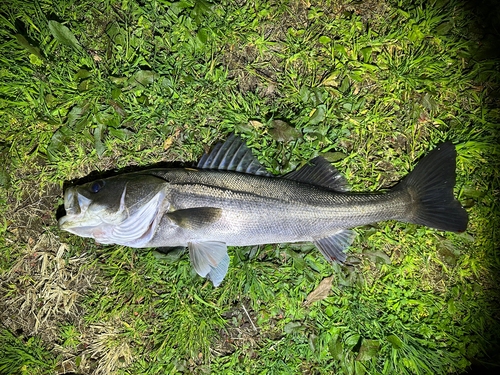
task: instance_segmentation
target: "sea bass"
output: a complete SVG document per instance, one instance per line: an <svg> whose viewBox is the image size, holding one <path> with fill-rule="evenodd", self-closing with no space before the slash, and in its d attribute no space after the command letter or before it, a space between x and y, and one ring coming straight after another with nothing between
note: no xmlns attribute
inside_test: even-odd
<svg viewBox="0 0 500 375"><path fill-rule="evenodd" d="M350 228L386 220L395 220L423 225L444 231L463 232L467 228L468 214L453 195L456 176L456 151L451 141L438 146L420 161L411 173L388 191L362 194L349 192L347 181L326 159L318 156L296 171L277 178L267 172L240 138L232 134L224 144L218 143L210 154L205 154L195 168L152 169L120 175L69 188L65 191L64 204L66 215L59 219L59 228L80 236L93 238L101 244L116 244L139 248L188 246L191 263L200 276L209 278L215 286L219 286L227 272L230 260L226 246L246 246L273 243L312 242L329 262L343 263L347 256L345 251L356 235Z"/></svg>

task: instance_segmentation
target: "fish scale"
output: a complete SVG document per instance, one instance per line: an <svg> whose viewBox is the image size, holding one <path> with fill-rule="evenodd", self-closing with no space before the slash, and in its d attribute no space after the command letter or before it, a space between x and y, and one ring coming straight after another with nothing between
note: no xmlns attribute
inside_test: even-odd
<svg viewBox="0 0 500 375"><path fill-rule="evenodd" d="M461 232L467 228L468 214L454 197L456 153L454 145L448 142L437 147L421 160L410 174L387 192L367 193L351 193L344 177L325 159L317 157L296 171L280 177L271 176L260 164L240 138L232 134L225 143L216 145L212 154L203 156L196 168L153 169L121 175L68 189L65 195L65 208L68 214L59 220L59 228L81 236L94 238L103 243L112 243L135 247L165 247L188 246L192 265L200 276L210 278L215 286L219 286L228 270L230 261L226 246L241 246L309 241L313 242L327 261L343 263L347 259L346 251L356 235L350 228L386 220L396 220L423 225L446 231Z"/></svg>

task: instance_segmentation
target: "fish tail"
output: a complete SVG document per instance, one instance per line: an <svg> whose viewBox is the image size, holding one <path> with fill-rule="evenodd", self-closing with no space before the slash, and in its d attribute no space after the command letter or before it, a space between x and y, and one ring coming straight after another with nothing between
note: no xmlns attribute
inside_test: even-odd
<svg viewBox="0 0 500 375"><path fill-rule="evenodd" d="M456 154L455 146L449 141L437 147L421 160L410 174L399 183L393 190L405 190L411 197L411 205L409 211L409 215L404 221L450 232L465 232L468 222L468 214L453 194L456 178Z"/></svg>

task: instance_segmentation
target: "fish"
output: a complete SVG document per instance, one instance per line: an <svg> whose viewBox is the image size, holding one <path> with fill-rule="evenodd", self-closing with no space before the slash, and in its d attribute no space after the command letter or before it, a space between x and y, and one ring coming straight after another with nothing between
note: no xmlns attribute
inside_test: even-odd
<svg viewBox="0 0 500 375"><path fill-rule="evenodd" d="M282 176L276 176L268 172L241 138L232 133L224 143L218 143L209 154L205 153L194 168L157 168L122 174L67 188L64 195L65 215L57 221L60 229L82 237L94 238L100 244L117 244L135 248L170 247L187 247L191 263L198 275L212 281L215 287L219 286L227 273L230 261L227 250L228 246L248 246L278 243L312 242L329 263L345 263L347 255L346 251L356 236L355 227L391 220L418 224L439 230L459 233L467 230L468 214L453 194L456 181L456 150L453 143L447 142L436 147L420 160L411 172L389 190L368 193L352 192L346 179L334 166L320 155L296 170Z"/></svg>

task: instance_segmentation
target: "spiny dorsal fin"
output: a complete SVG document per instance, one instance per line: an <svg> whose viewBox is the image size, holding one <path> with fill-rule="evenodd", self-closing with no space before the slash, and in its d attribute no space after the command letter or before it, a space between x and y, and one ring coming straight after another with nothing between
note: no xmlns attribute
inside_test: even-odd
<svg viewBox="0 0 500 375"><path fill-rule="evenodd" d="M349 190L349 186L344 176L324 158L319 155L301 168L286 175L284 178L302 182L323 187L340 192L345 192Z"/></svg>
<svg viewBox="0 0 500 375"><path fill-rule="evenodd" d="M234 171L243 173L266 176L274 176L264 168L255 157L252 152L239 136L237 137L233 132L224 144L219 142L209 154L204 154L196 166L202 169L210 169Z"/></svg>

